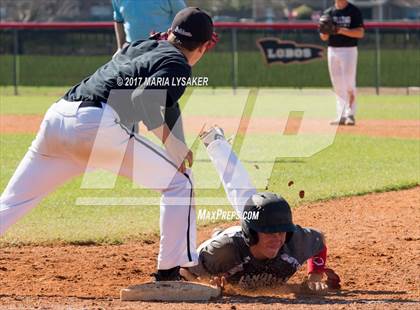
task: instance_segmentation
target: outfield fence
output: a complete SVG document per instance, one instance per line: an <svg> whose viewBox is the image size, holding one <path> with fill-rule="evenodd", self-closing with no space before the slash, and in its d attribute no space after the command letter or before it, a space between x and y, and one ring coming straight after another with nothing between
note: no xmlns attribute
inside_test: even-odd
<svg viewBox="0 0 420 310"><path fill-rule="evenodd" d="M215 87L326 87L330 86L326 57L326 44L319 39L316 23L215 23L220 40L215 49L203 58L193 71L195 76L205 76L209 78L209 85ZM11 23L0 23L0 85L14 85L17 94L19 85L40 86L66 86L74 84L92 73L101 65L109 61L116 48L113 23L105 22L65 23ZM364 87L375 87L379 91L380 87L420 87L420 22L366 22L366 37L359 43L358 85ZM283 41L296 42L295 48L313 46L323 48L323 57L309 61L297 61L287 64L279 62L269 65L263 51L257 42L265 38L273 38L280 45ZM303 56L298 53L297 57Z"/></svg>

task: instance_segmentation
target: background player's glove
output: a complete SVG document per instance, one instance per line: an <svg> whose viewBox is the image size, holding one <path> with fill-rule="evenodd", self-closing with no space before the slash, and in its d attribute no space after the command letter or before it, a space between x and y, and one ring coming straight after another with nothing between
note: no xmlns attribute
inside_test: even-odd
<svg viewBox="0 0 420 310"><path fill-rule="evenodd" d="M323 15L320 17L319 24L319 29L320 33L325 34L332 35L337 34L337 26L332 19L333 18L329 15Z"/></svg>

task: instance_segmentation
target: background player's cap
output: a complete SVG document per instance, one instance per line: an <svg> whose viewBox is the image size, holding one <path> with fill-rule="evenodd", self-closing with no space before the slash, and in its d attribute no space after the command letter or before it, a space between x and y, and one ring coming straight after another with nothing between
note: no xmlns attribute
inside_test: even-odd
<svg viewBox="0 0 420 310"><path fill-rule="evenodd" d="M204 42L208 41L212 38L213 32L213 23L212 19L209 14L202 10L198 8L194 7L187 7L176 14L176 15L172 23L171 29L175 36L181 39L189 40L193 41Z"/></svg>

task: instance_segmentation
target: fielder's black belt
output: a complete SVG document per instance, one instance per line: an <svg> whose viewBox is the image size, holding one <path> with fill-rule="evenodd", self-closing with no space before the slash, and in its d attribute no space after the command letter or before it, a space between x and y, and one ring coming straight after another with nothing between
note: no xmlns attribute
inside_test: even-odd
<svg viewBox="0 0 420 310"><path fill-rule="evenodd" d="M94 101L82 101L80 105L79 104L79 108L88 107L93 107L102 108L102 104L100 102Z"/></svg>

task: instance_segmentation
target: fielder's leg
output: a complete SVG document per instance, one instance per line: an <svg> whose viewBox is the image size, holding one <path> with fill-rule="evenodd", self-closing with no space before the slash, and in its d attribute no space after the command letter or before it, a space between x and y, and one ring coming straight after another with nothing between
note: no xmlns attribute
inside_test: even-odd
<svg viewBox="0 0 420 310"><path fill-rule="evenodd" d="M83 173L84 168L70 160L55 158L51 158L34 152L29 150L19 165L0 198L0 235L2 235L5 231L33 208L46 196L66 181L74 177Z"/></svg>
<svg viewBox="0 0 420 310"><path fill-rule="evenodd" d="M91 143L93 147L88 160L87 170L105 169L132 179L135 183L162 192L160 221L161 233L160 251L158 259L158 269L170 269L177 266L189 266L197 264L196 242L195 209L192 195L193 191L191 176L179 173L167 154L164 150L145 138L130 132L120 122L119 116L107 103L102 110L86 112L85 118L87 125L91 124L92 129L97 131ZM88 134L87 139L92 136Z"/></svg>
<svg viewBox="0 0 420 310"><path fill-rule="evenodd" d="M0 198L0 235L38 204L44 197L66 181L83 173L84 166L75 161L64 153L66 143L63 141L59 141L62 131L61 125L63 120L62 115L55 113L53 106L47 112L44 118L39 131L36 137L28 151L18 166Z"/></svg>
<svg viewBox="0 0 420 310"><path fill-rule="evenodd" d="M176 166L171 161L166 151L146 138L136 134L130 139L126 153L121 167L120 174L130 178L136 183L145 187L159 191L162 193L160 205L160 249L158 259L158 269L169 269L176 266L187 267L196 265L198 261L198 256L196 250L196 216L193 192L193 181L190 172L183 174L178 171Z"/></svg>

